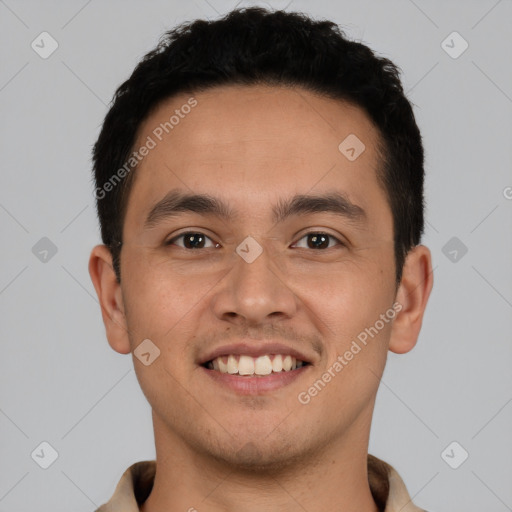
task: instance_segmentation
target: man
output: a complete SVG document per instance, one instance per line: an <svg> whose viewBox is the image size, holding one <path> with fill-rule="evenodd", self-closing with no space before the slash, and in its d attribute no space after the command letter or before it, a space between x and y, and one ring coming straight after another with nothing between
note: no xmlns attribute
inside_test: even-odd
<svg viewBox="0 0 512 512"><path fill-rule="evenodd" d="M396 67L388 60L376 57L365 45L348 41L333 23L313 21L302 14L253 8L234 11L216 22L197 21L171 30L118 90L93 152L96 194L103 244L93 248L88 269L101 304L108 342L119 354L133 353L136 376L152 408L157 461L140 461L126 470L109 502L97 509L101 512L216 511L418 511L396 470L367 453L374 402L389 350L404 354L415 346L433 281L430 250L419 243L423 228L423 147L411 107L404 95Z"/></svg>

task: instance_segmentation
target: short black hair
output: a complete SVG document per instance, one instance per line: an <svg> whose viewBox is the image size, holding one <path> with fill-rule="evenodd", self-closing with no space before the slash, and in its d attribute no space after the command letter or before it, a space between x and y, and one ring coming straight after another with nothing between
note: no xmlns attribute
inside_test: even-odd
<svg viewBox="0 0 512 512"><path fill-rule="evenodd" d="M380 138L377 150L380 164L376 176L387 197L393 217L396 286L400 284L405 258L410 249L419 243L424 229L424 156L421 135L415 120L411 104L406 97L400 79L400 69L388 59L377 55L364 44L349 40L336 24L327 20L314 20L300 12L272 11L259 7L234 10L214 21L198 20L184 23L164 33L156 47L142 58L129 78L116 91L93 150L93 168L96 190L96 203L103 243L110 248L117 280L121 280L120 265L123 225L129 196L136 168L126 170L141 124L162 101L180 93L194 93L224 85L281 85L301 88L326 97L347 102L363 109L377 128Z"/></svg>

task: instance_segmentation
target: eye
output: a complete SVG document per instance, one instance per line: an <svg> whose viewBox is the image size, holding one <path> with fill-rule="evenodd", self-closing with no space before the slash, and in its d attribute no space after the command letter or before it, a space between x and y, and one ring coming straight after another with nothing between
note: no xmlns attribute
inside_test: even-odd
<svg viewBox="0 0 512 512"><path fill-rule="evenodd" d="M309 232L300 239L294 246L297 247L316 249L326 249L332 247L330 244L329 239L336 241L338 245L344 245L341 241L332 235L322 232ZM300 241L305 239L307 238L306 246L302 245L303 246L298 245Z"/></svg>
<svg viewBox="0 0 512 512"><path fill-rule="evenodd" d="M208 237L202 233L198 232L187 232L179 235L167 241L164 245L176 245L183 248L188 249L199 249L215 247L220 247L220 244L214 242ZM175 242L179 240L183 240L182 244ZM210 245L206 247L207 241L209 241Z"/></svg>

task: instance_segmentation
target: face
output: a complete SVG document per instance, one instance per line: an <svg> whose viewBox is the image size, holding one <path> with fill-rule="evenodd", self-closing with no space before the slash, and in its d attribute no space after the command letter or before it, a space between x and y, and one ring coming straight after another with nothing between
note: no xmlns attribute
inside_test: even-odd
<svg viewBox="0 0 512 512"><path fill-rule="evenodd" d="M195 94L195 107L187 94L163 102L140 127L136 148L152 139L156 144L140 162L130 194L124 225L119 298L126 330L117 345L131 351L148 338L161 354L147 367L134 357L134 366L143 391L153 410L156 430L202 454L233 465L279 467L332 448L369 430L374 401L393 331L393 306L396 297L392 214L384 192L377 180L377 131L361 109L299 89L256 86L226 86ZM306 363L293 371L277 371L288 355ZM353 133L366 148L358 157L359 145L338 146ZM179 121L166 133L161 126L179 109ZM208 196L199 200L182 201L186 195ZM260 374L276 369L267 375L250 375L254 365Z"/></svg>

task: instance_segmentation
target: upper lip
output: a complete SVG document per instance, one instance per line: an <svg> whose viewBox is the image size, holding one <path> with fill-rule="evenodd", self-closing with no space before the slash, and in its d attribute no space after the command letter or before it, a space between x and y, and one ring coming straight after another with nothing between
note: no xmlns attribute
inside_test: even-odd
<svg viewBox="0 0 512 512"><path fill-rule="evenodd" d="M220 356L227 356L231 354L236 355L247 355L253 357L258 357L264 355L276 354L289 355L303 362L312 363L312 358L297 350L284 344L272 342L259 343L252 340L249 342L242 342L218 347L199 359L199 364L204 364Z"/></svg>

